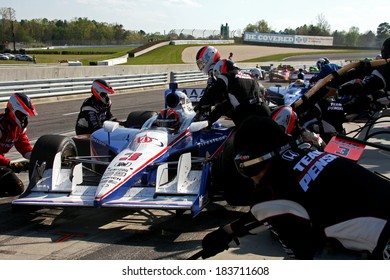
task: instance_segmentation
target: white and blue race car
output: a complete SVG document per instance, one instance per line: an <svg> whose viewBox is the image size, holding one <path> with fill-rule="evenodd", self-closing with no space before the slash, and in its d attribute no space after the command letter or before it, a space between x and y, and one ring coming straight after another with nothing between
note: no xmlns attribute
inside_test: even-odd
<svg viewBox="0 0 390 280"><path fill-rule="evenodd" d="M209 201L208 191L210 180L211 159L215 158L223 149L224 145L234 129L234 125L215 125L209 129L207 121L199 121L193 109L191 100L198 100L202 92L197 89L180 90L173 88L165 91L165 97L174 95L176 102L172 105L183 117L180 128L173 134L165 128L156 126L157 113L151 111L130 113L123 127L117 122L105 122L104 127L87 136L68 137L61 135L45 135L40 137L34 146L30 160L29 185L20 197L12 201L12 205L16 207L31 205L49 207L53 206L108 207L119 207L137 209L159 209L183 211L190 210L195 217Z"/></svg>

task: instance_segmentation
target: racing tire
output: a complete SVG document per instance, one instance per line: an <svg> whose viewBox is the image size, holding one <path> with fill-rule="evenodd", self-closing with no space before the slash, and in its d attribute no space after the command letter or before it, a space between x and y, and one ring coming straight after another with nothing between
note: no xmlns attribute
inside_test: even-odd
<svg viewBox="0 0 390 280"><path fill-rule="evenodd" d="M157 112L153 111L136 111L129 113L129 114L124 124L124 127L129 128L141 128L146 121L157 114Z"/></svg>
<svg viewBox="0 0 390 280"><path fill-rule="evenodd" d="M38 139L33 148L30 159L29 178L31 178L35 164L36 163L40 164L46 161L46 169L52 168L55 155L59 152L61 152L61 159L62 165L66 166L70 163L64 163L64 159L71 156L78 156L76 145L72 138L61 135L43 135Z"/></svg>
<svg viewBox="0 0 390 280"><path fill-rule="evenodd" d="M219 194L220 192L227 203L233 206L249 206L253 198L254 187L254 182L250 178L242 177L237 170L234 163L235 151L233 143L234 139L234 134L225 144L223 152L217 156L212 166L212 172L211 197Z"/></svg>

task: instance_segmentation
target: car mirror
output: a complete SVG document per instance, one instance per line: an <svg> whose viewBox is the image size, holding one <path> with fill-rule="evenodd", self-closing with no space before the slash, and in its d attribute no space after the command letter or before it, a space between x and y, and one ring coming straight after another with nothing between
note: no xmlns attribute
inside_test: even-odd
<svg viewBox="0 0 390 280"><path fill-rule="evenodd" d="M189 131L192 132L190 133L195 132L207 127L208 125L208 121L198 121L200 122L195 122L191 123L190 127L189 125Z"/></svg>
<svg viewBox="0 0 390 280"><path fill-rule="evenodd" d="M117 122L110 121L106 121L103 123L103 127L105 131L109 133L114 131L119 127L119 123Z"/></svg>

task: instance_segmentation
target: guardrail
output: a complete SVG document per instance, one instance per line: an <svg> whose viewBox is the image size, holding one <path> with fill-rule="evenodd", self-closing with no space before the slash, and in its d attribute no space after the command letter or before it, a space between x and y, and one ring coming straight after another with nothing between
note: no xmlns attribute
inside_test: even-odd
<svg viewBox="0 0 390 280"><path fill-rule="evenodd" d="M87 77L50 79L30 80L24 80L0 82L0 102L8 101L9 97L16 92L23 92L31 98L37 98L61 96L88 93L90 92L92 81L96 79L103 79L110 83L116 91L123 91L127 89L157 86L163 86L173 82L176 83L182 83L202 81L206 81L208 76L199 71L182 71L180 72L161 73L149 74L119 75L115 76Z"/></svg>
<svg viewBox="0 0 390 280"><path fill-rule="evenodd" d="M180 72L171 72L170 75L170 82L180 83L191 82L202 81L207 80L208 76L199 71L184 71Z"/></svg>
<svg viewBox="0 0 390 280"><path fill-rule="evenodd" d="M68 78L33 80L12 81L0 82L0 102L8 100L11 95L17 92L23 92L31 98L36 98L60 96L86 93L90 93L92 81L95 79L104 79L112 85L114 89L119 91L134 88L159 86L168 84L168 73L158 73L154 74L124 75L114 76L92 77Z"/></svg>

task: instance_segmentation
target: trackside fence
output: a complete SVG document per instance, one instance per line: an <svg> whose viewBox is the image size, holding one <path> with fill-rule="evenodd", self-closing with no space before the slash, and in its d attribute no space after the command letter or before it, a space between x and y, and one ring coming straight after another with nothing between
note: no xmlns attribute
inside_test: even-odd
<svg viewBox="0 0 390 280"><path fill-rule="evenodd" d="M116 91L125 91L129 89L159 86L167 85L171 82L181 83L188 82L193 82L206 80L207 76L197 71L192 72L162 73L149 74L127 75L92 77L64 78L53 79L25 80L0 82L0 102L7 101L11 95L17 92L21 92L27 94L31 99L38 98L71 95L81 94L90 92L92 81L95 79L103 79L110 83Z"/></svg>

